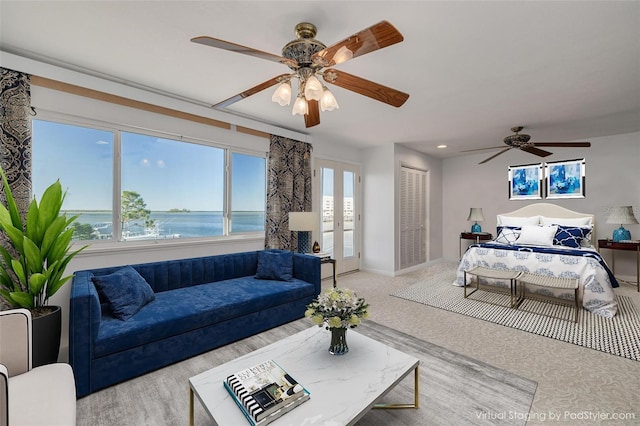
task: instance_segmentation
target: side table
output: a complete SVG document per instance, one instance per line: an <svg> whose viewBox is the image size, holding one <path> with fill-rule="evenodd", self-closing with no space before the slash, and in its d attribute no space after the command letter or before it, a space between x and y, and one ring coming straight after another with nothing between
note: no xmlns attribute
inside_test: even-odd
<svg viewBox="0 0 640 426"><path fill-rule="evenodd" d="M636 251L636 270L637 278L636 283L637 287L637 291L640 292L640 242L616 242L609 240L602 239L598 241L598 249L606 248L612 250L612 261L611 265L612 272L615 276L615 250L630 251Z"/></svg>
<svg viewBox="0 0 640 426"><path fill-rule="evenodd" d="M462 244L462 240L472 240L478 243L481 241L488 241L493 239L492 234L490 233L479 233L463 232L460 234L459 247L459 258L461 259L462 255L461 250Z"/></svg>
<svg viewBox="0 0 640 426"><path fill-rule="evenodd" d="M336 260L331 258L321 258L321 264L330 263L332 264L333 270L333 285L334 289L337 285L336 274Z"/></svg>

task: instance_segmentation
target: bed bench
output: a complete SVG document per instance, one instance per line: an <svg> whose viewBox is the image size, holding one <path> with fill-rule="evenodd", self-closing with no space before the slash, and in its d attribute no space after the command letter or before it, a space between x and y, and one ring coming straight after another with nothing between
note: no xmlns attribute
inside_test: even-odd
<svg viewBox="0 0 640 426"><path fill-rule="evenodd" d="M479 277L505 281L509 279L510 295L510 308L517 308L522 300L517 291L517 280L521 274L521 271L503 270L494 269L478 266L472 268L464 271L464 281L466 285L467 280L466 275L470 274L476 277L470 282L475 283L475 288L472 292L467 292L467 285L464 286L464 298L465 298L479 290Z"/></svg>
<svg viewBox="0 0 640 426"><path fill-rule="evenodd" d="M521 273L517 279L518 283L522 285L520 289L521 295L523 299L526 297L526 285L529 284L541 287L569 290L574 290L574 295L573 305L575 310L574 317L574 322L578 322L578 315L579 307L578 294L579 280L570 278L562 278L540 275L529 273ZM566 302L565 299L555 297L556 300ZM545 296L549 298L554 296Z"/></svg>

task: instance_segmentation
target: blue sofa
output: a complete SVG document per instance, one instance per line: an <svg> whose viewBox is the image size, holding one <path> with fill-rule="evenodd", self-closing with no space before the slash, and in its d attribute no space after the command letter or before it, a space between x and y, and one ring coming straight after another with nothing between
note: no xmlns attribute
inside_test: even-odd
<svg viewBox="0 0 640 426"><path fill-rule="evenodd" d="M69 359L75 375L77 396L82 397L95 391L294 320L303 317L306 306L320 293L320 259L314 256L292 253L292 278L287 281L257 278L259 251L131 265L151 287L154 299L125 321L115 318L106 305L103 294L99 295L92 277L109 276L123 267L111 267L75 272L71 288L69 330Z"/></svg>

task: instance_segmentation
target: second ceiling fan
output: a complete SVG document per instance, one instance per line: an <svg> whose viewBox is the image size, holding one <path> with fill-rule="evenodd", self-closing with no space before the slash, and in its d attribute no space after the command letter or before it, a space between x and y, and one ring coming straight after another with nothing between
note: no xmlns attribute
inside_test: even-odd
<svg viewBox="0 0 640 426"><path fill-rule="evenodd" d="M321 76L325 82L329 83L396 107L402 106L410 96L405 93L382 85L329 67L335 66L348 60L403 41L403 37L394 26L385 20L328 47L314 38L317 31L313 24L304 22L295 26L296 39L283 46L282 57L230 42L206 36L194 37L192 42L223 49L287 65L293 72L277 76L214 105L213 108L221 109L247 97L253 95L279 83L280 85L272 99L282 105L288 105L291 99L291 79L298 79L298 93L292 114L304 115L306 128L320 124L320 109L329 111L338 107L335 99L329 90L316 77Z"/></svg>
<svg viewBox="0 0 640 426"><path fill-rule="evenodd" d="M518 149L541 157L545 157L552 154L551 152L538 148L539 147L589 147L591 146L590 142L530 142L531 136L526 134L520 134L519 132L523 130L524 126L517 126L510 129L515 134L507 136L502 140L507 147L500 146L462 151L463 152L469 152L487 150L491 149L504 148L504 149L490 157L480 162L479 164L483 164L512 149Z"/></svg>

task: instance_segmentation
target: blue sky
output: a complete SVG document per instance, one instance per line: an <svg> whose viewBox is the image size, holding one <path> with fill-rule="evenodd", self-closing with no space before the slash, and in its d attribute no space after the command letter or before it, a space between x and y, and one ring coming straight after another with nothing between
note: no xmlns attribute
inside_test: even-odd
<svg viewBox="0 0 640 426"><path fill-rule="evenodd" d="M122 189L138 192L152 211L165 211L173 208L197 211L223 211L224 171L224 150L196 144L176 141L138 134L122 132ZM111 131L99 130L38 120L33 120L33 193L39 199L47 186L59 179L68 193L63 208L67 210L111 210L112 204L114 135ZM262 158L238 154L233 155L233 172L232 211L255 211L264 210L265 190L264 184L265 162Z"/></svg>

